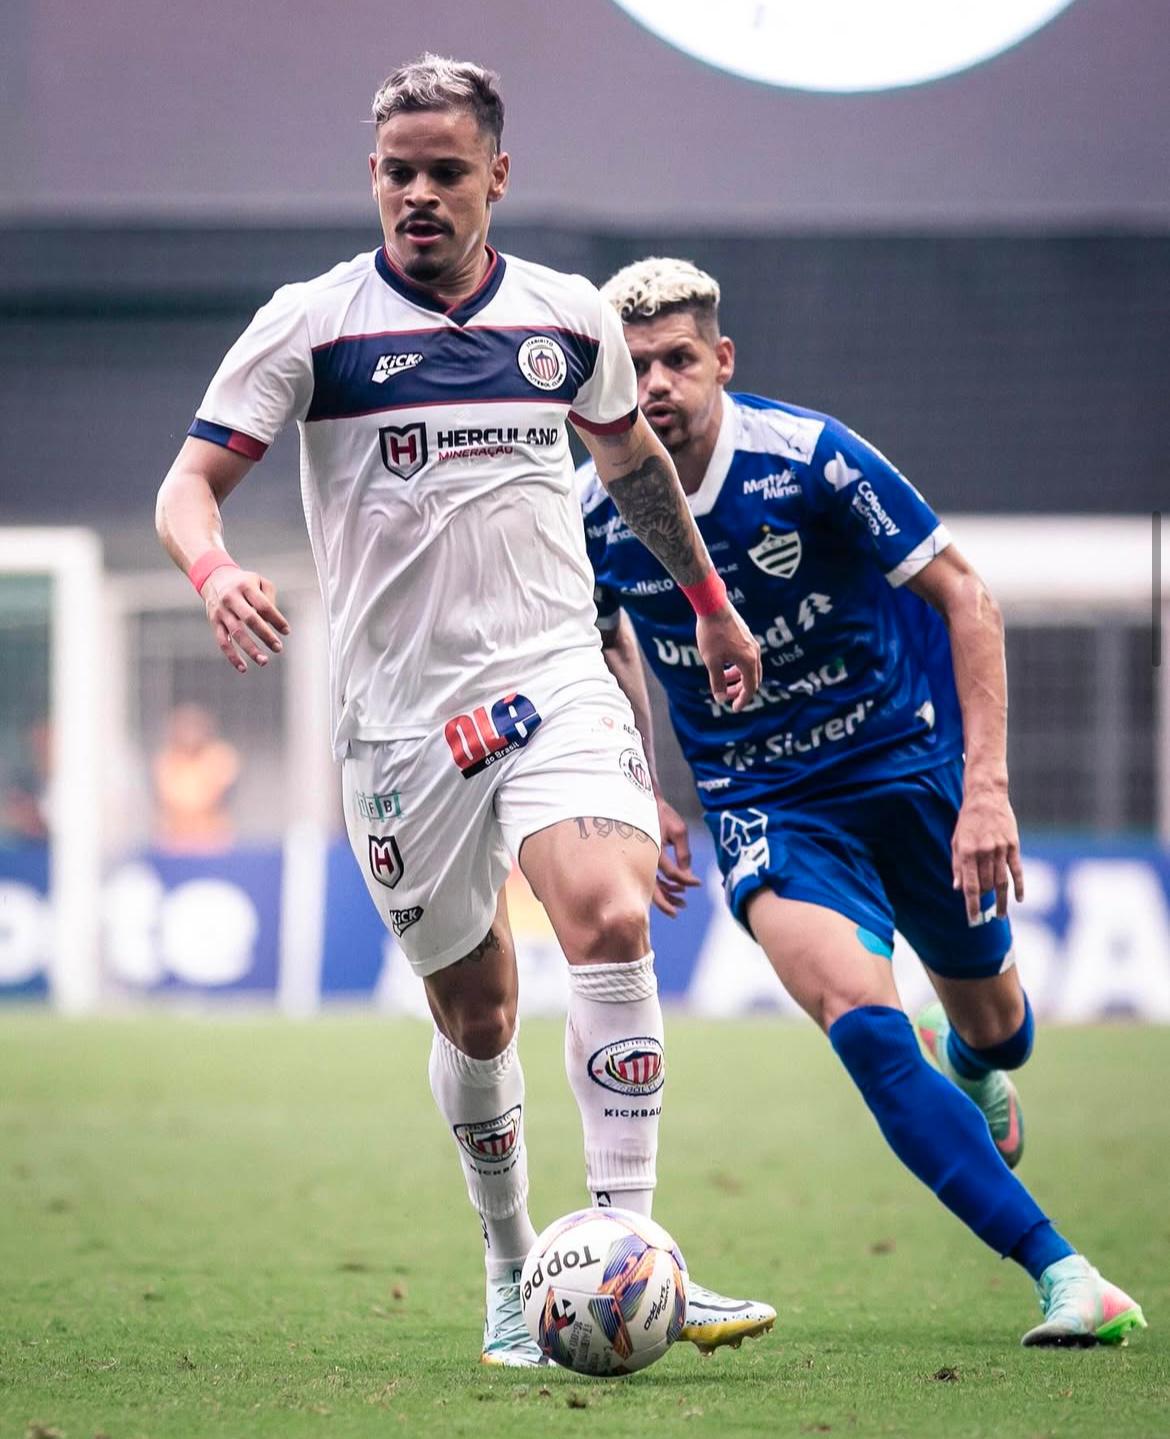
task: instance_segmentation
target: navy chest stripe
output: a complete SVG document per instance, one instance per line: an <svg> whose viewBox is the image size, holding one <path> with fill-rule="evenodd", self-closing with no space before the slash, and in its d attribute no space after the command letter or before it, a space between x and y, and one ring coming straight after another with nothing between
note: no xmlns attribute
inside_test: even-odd
<svg viewBox="0 0 1170 1439"><path fill-rule="evenodd" d="M597 341L562 330L535 326L504 329L481 327L341 338L313 351L314 391L306 420L338 419L418 406L511 402L571 405L581 387L593 373L598 351ZM532 383L520 369L519 350L526 339L552 336L565 358L565 375L549 389Z"/></svg>

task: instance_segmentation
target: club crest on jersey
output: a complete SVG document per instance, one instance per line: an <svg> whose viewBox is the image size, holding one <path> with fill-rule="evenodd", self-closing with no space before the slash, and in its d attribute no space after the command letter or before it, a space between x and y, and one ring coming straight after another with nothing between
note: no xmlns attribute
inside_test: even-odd
<svg viewBox="0 0 1170 1439"><path fill-rule="evenodd" d="M515 693L504 697L493 704L489 713L485 706L477 707L472 713L456 716L447 722L444 732L455 763L465 778L470 778L526 745L542 722L539 713L525 696Z"/></svg>
<svg viewBox="0 0 1170 1439"><path fill-rule="evenodd" d="M596 1051L588 1061L588 1071L591 1078L602 1087L613 1092L635 1097L652 1094L662 1088L665 1076L664 1054L661 1043L653 1037L643 1036L620 1040L609 1044Z"/></svg>
<svg viewBox="0 0 1170 1439"><path fill-rule="evenodd" d="M516 1105L501 1115L490 1120L457 1124L453 1126L455 1137L460 1145L473 1159L491 1164L502 1164L514 1156L520 1134L521 1106Z"/></svg>
<svg viewBox="0 0 1170 1439"><path fill-rule="evenodd" d="M388 888L395 888L402 878L404 867L400 849L393 835L383 837L368 835L368 844L369 866L374 879Z"/></svg>
<svg viewBox="0 0 1170 1439"><path fill-rule="evenodd" d="M543 335L536 335L528 338L520 346L517 353L517 362L522 375L536 388L546 391L556 390L564 381L569 370L564 350L555 340Z"/></svg>
<svg viewBox="0 0 1170 1439"><path fill-rule="evenodd" d="M647 795L653 793L647 764L641 750L632 747L624 750L619 757L620 768L630 782L641 792Z"/></svg>
<svg viewBox="0 0 1170 1439"><path fill-rule="evenodd" d="M425 357L419 353L393 353L380 356L370 377L372 383L382 384L397 374L420 365Z"/></svg>
<svg viewBox="0 0 1170 1439"><path fill-rule="evenodd" d="M410 478L426 464L428 456L427 434L425 424L420 422L404 426L384 426L379 429L379 438L383 463L387 470L405 480Z"/></svg>
<svg viewBox="0 0 1170 1439"><path fill-rule="evenodd" d="M802 557L802 542L798 531L780 532L774 531L768 526L764 526L761 540L747 552L755 565L770 577L777 579L789 579L796 573Z"/></svg>

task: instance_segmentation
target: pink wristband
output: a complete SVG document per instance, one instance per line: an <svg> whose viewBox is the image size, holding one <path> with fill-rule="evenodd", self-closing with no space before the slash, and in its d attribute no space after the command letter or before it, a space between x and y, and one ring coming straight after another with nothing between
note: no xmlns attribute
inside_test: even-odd
<svg viewBox="0 0 1170 1439"><path fill-rule="evenodd" d="M680 587L699 617L712 615L723 608L727 599L727 589L723 580L713 568L703 579L695 584Z"/></svg>
<svg viewBox="0 0 1170 1439"><path fill-rule="evenodd" d="M190 581L200 594L203 586L211 573L220 568L229 566L239 568L235 561L222 549L209 549L194 561L187 573Z"/></svg>

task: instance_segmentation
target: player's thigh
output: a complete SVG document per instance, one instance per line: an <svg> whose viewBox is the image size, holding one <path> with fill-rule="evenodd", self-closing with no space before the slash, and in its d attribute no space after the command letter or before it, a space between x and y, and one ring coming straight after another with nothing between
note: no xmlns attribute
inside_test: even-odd
<svg viewBox="0 0 1170 1439"><path fill-rule="evenodd" d="M887 946L851 918L821 905L782 897L769 889L759 889L747 900L745 913L748 925L767 956L783 987L825 1032L844 1013L864 1005L900 1006Z"/></svg>
<svg viewBox="0 0 1170 1439"><path fill-rule="evenodd" d="M507 842L549 918L570 962L617 962L641 958L649 949L649 908L657 867L659 835L657 812L641 743L626 700L607 680L577 687L572 698L549 718L506 775L496 796L496 807Z"/></svg>
<svg viewBox="0 0 1170 1439"><path fill-rule="evenodd" d="M351 846L376 909L396 938L413 971L423 978L470 953L489 933L497 913L497 898L511 865L492 803L492 788L465 780L455 765L442 734L423 740L391 744L353 742L342 771L346 824Z"/></svg>
<svg viewBox="0 0 1170 1439"><path fill-rule="evenodd" d="M994 917L994 893L985 894L981 921L973 926L968 920L964 895L953 887L951 842L962 798L962 766L957 762L935 768L893 786L870 806L871 817L881 821L873 846L876 864L893 908L897 927L917 953L951 1014L949 998L978 1026L998 1015L1005 1024L1017 1010L1022 1019L1023 1006L1012 954L1010 921Z"/></svg>
<svg viewBox="0 0 1170 1439"><path fill-rule="evenodd" d="M478 1059L492 1058L505 1048L515 1032L518 995L518 974L504 891L500 892L492 923L483 938L462 957L423 978L427 998L436 1026L461 1052Z"/></svg>

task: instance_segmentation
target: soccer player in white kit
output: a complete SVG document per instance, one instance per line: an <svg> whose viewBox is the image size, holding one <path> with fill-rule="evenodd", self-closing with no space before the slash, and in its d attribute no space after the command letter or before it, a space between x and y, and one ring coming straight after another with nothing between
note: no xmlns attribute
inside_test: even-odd
<svg viewBox="0 0 1170 1439"><path fill-rule="evenodd" d="M373 900L424 984L436 1027L430 1063L431 1090L453 1136L486 1241L487 1291L484 1361L515 1366L542 1362L520 1315L518 1270L535 1236L528 1214L522 1071L516 1050L517 970L502 887L514 855L547 912L570 965L565 1067L583 1119L587 1183L595 1201L650 1213L666 1064L647 918L658 859L658 822L641 740L601 655L565 421L579 431L622 515L622 539L646 543L693 602L697 642L717 696L741 707L759 685L759 647L729 602L688 510L670 458L637 409L637 383L618 319L588 281L496 253L486 242L491 206L506 194L510 160L500 147L503 107L492 76L475 65L427 56L392 73L374 99L375 150L368 160L385 243L315 279L279 289L223 360L158 496L159 538L199 591L220 649L240 673L280 651L288 628L268 579L233 562L225 547L219 506L289 420L300 428L302 500L329 622L334 749L342 764L347 830ZM726 1299L690 1282L684 1336L706 1349L770 1329L776 1312L760 1302Z"/></svg>

